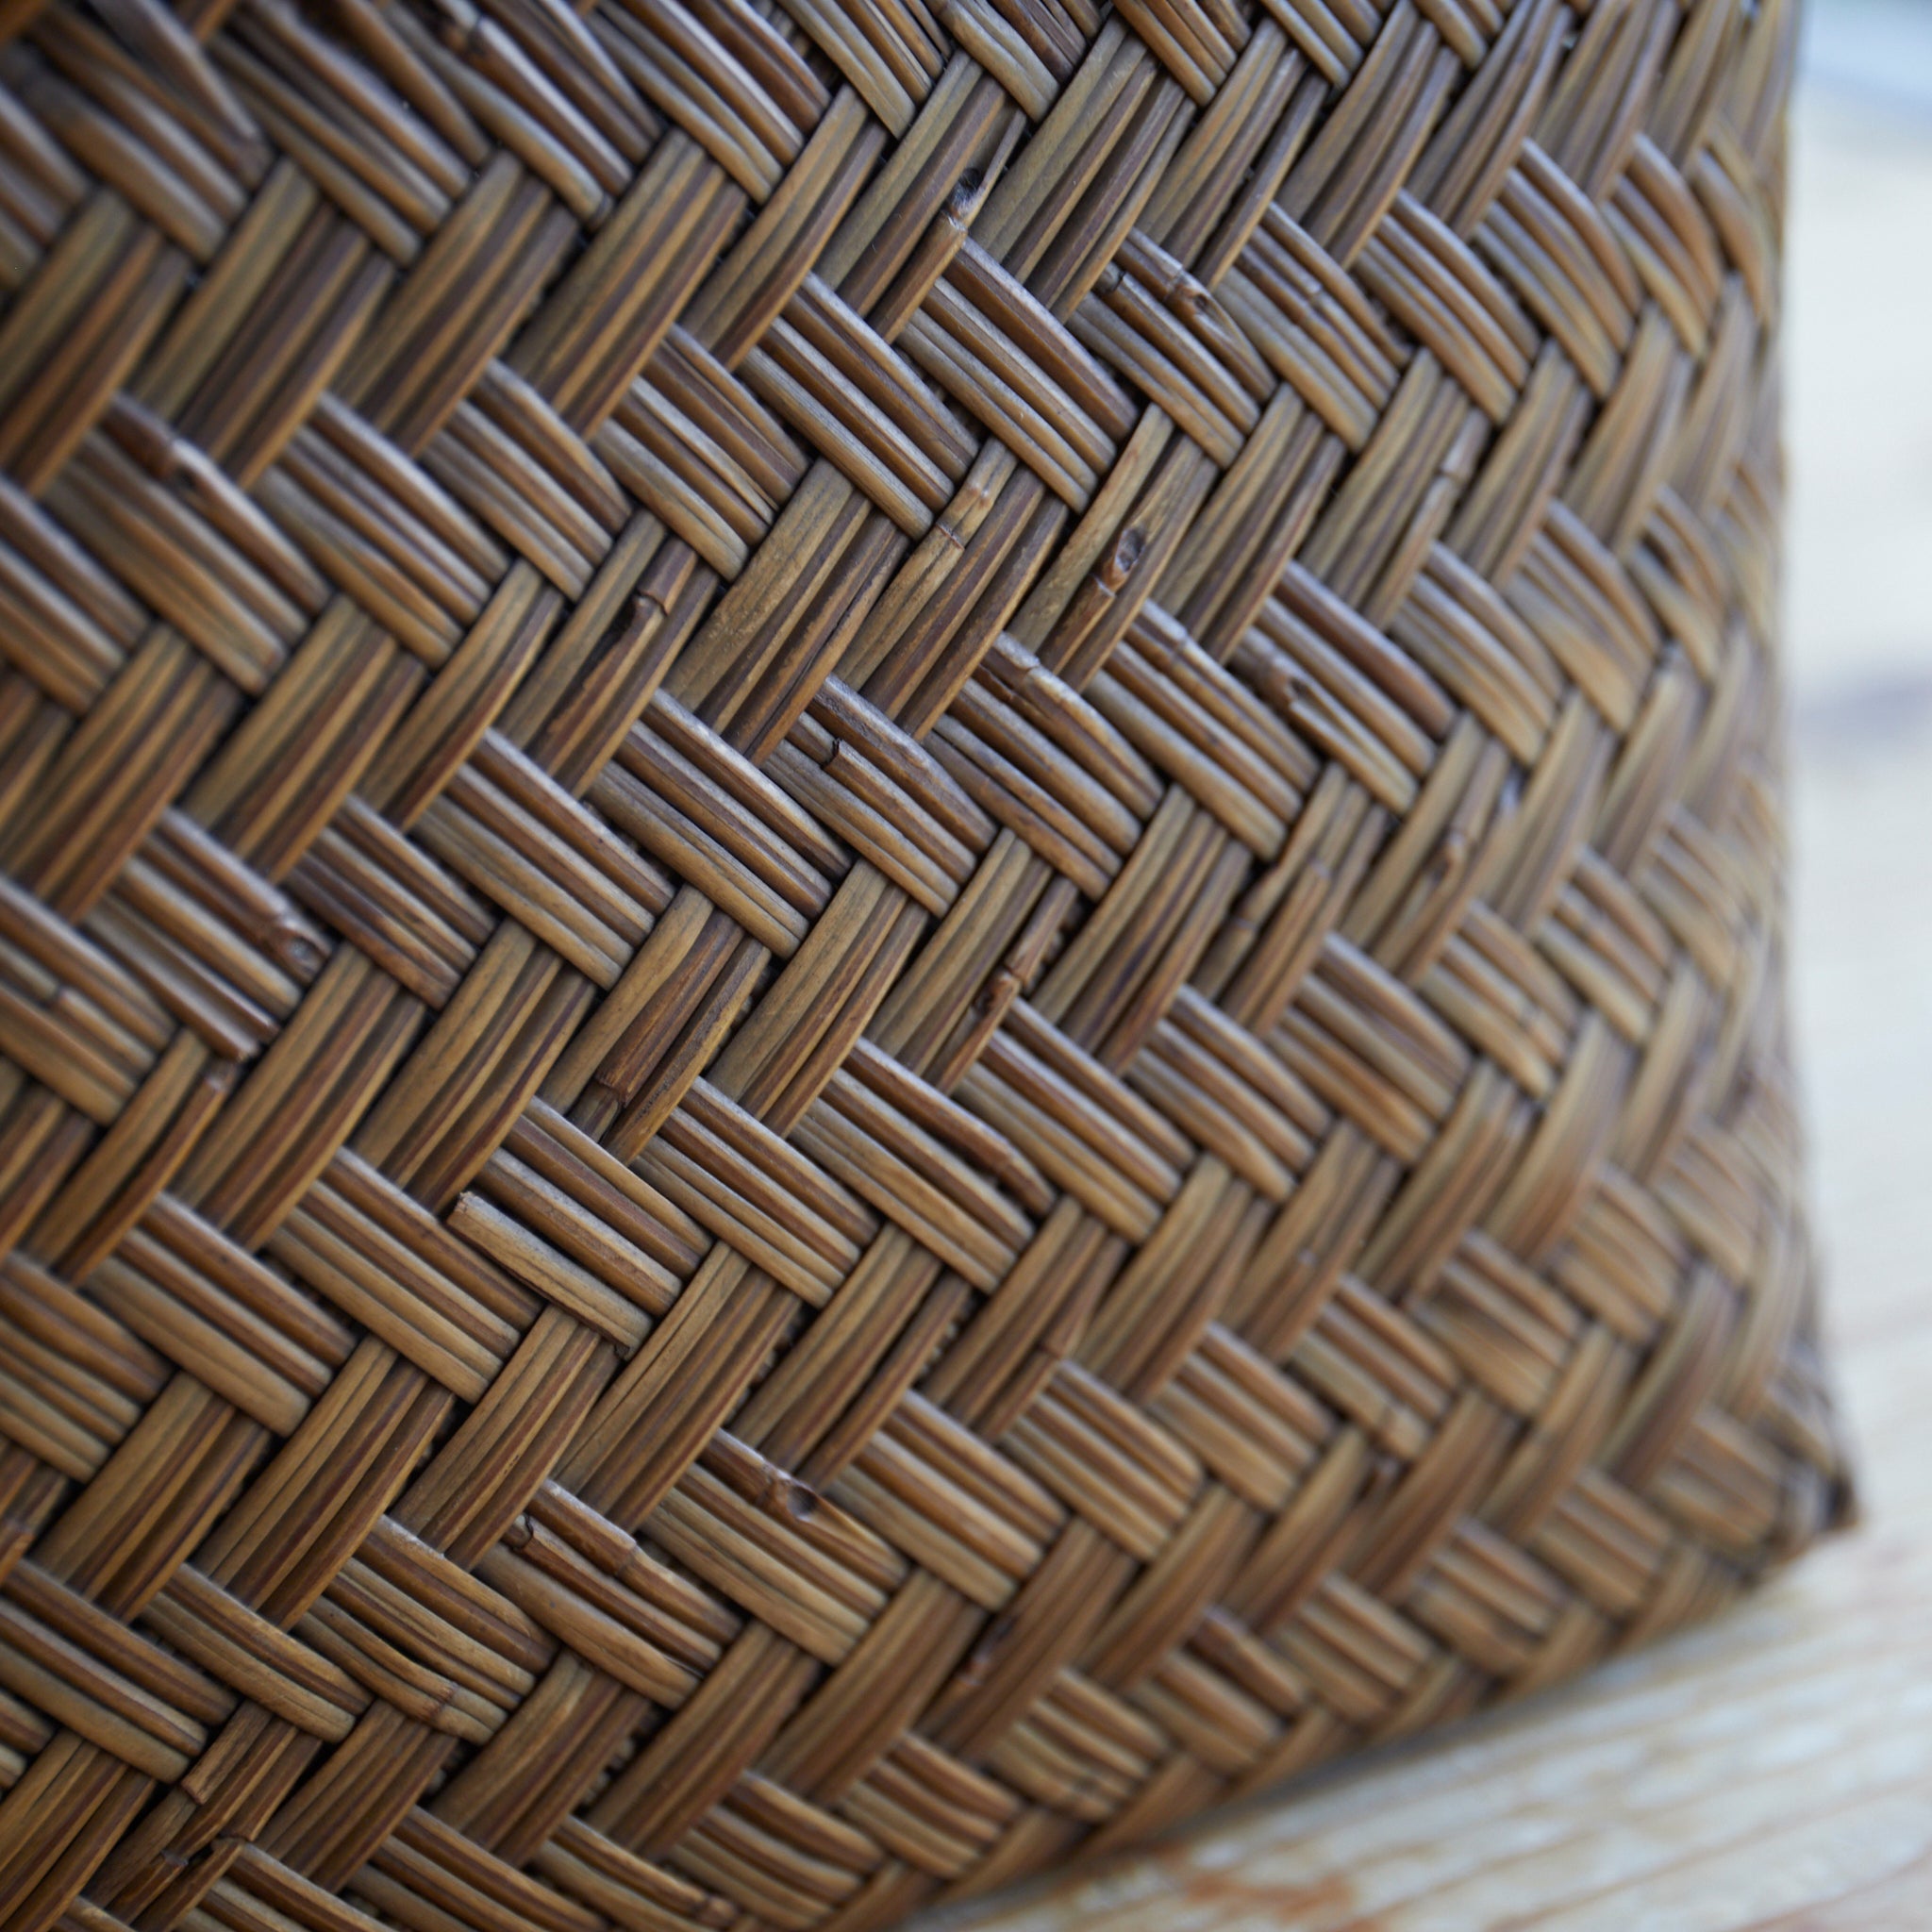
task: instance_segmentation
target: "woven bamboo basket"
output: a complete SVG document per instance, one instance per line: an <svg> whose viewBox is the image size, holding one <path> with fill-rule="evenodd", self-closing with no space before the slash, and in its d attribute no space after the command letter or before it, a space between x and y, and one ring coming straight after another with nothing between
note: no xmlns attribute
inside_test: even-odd
<svg viewBox="0 0 1932 1932"><path fill-rule="evenodd" d="M1793 8L1774 0L5 0L0 109L0 1925L86 1932L858 1932L1533 1687L1719 1606L1845 1510L1819 1366L1784 1018L1776 603L1778 247Z"/></svg>

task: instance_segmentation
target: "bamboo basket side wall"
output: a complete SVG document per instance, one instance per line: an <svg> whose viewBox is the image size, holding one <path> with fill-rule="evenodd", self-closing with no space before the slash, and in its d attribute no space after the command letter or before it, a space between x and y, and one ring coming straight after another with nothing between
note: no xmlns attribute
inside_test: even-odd
<svg viewBox="0 0 1932 1932"><path fill-rule="evenodd" d="M1777 618L1779 240L1794 7L1781 0L0 0L0 1926L26 1932L864 1932L1558 1677L1724 1604L1849 1507L1821 1369L1785 1019Z"/></svg>

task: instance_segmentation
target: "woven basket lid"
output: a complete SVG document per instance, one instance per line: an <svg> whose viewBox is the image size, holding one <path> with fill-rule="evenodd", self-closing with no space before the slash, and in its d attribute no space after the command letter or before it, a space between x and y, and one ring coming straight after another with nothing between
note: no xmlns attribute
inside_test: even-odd
<svg viewBox="0 0 1932 1932"><path fill-rule="evenodd" d="M1724 1602L1846 1507L1818 1364L1785 1027L1775 636L1777 261L1793 7L1770 0L4 0L0 100L0 1924L76 1932L858 1932L1560 1675Z"/></svg>

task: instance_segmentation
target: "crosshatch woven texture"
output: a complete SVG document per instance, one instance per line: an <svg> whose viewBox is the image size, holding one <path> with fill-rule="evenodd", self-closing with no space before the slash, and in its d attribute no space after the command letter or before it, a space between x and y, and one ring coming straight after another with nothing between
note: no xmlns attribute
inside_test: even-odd
<svg viewBox="0 0 1932 1932"><path fill-rule="evenodd" d="M1793 8L1773 0L4 0L0 125L0 1925L83 1932L857 1932L1559 1676L1723 1603L1847 1507L1818 1363L1784 1018L1776 603L1778 244Z"/></svg>

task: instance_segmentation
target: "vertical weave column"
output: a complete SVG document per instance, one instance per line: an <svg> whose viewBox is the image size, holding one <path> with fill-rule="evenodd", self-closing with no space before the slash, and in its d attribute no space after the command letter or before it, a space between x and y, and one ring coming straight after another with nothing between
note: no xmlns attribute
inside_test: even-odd
<svg viewBox="0 0 1932 1932"><path fill-rule="evenodd" d="M3 0L0 88L0 1924L13 1932L859 1932L1565 1674L1724 1602L1840 1514L1846 1489L1820 1377L1785 1020L1776 603L1778 266L1790 0Z"/></svg>

